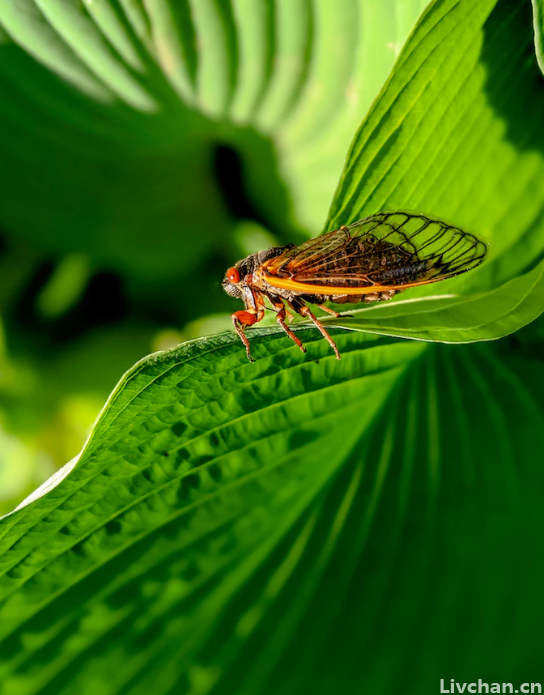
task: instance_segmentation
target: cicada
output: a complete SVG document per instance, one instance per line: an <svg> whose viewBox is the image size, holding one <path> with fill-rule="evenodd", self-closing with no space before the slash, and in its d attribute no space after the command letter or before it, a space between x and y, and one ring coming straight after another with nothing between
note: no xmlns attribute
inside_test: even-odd
<svg viewBox="0 0 544 695"><path fill-rule="evenodd" d="M222 284L228 294L244 301L245 309L232 313L234 327L245 347L249 361L253 361L245 328L261 321L264 315L267 301L276 313L276 321L304 353L304 345L285 321L294 317L288 309L310 320L328 342L339 360L340 356L337 346L321 322L306 304L311 303L337 318L341 315L323 303L342 304L385 301L406 289L448 279L477 267L485 257L487 246L472 234L428 215L398 211L378 213L298 245L291 244L272 248L252 254L228 269Z"/></svg>

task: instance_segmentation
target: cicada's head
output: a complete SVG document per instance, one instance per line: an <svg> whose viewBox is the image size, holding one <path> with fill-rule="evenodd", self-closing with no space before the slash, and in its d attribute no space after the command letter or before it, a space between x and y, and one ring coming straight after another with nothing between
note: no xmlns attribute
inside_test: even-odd
<svg viewBox="0 0 544 695"><path fill-rule="evenodd" d="M237 298L241 298L242 295L240 286L239 285L240 280L240 276L239 272L236 267L233 267L228 269L225 277L222 282L222 286L226 293L233 297Z"/></svg>
<svg viewBox="0 0 544 695"><path fill-rule="evenodd" d="M255 265L255 260L254 255L251 255L246 258L239 261L232 267L227 270L225 277L222 282L222 286L226 293L233 297L240 299L242 298L242 284L247 275L252 273Z"/></svg>
<svg viewBox="0 0 544 695"><path fill-rule="evenodd" d="M277 257L287 250L294 248L294 244L290 244L280 247L273 247L269 249L252 254L239 261L232 267L227 270L225 277L222 282L223 289L231 296L241 299L243 295L242 288L247 277L252 274L262 264L269 259Z"/></svg>

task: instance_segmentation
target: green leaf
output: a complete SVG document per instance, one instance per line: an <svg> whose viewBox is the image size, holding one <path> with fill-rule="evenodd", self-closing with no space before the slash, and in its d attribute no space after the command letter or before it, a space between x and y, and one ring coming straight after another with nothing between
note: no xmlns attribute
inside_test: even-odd
<svg viewBox="0 0 544 695"><path fill-rule="evenodd" d="M442 295L398 301L388 304L378 304L370 308L355 310L348 316L337 319L324 319L325 323L354 330L392 336L414 338L420 340L450 343L465 343L497 339L513 333L537 318L544 312L544 260L530 272L518 277L491 291L467 295Z"/></svg>
<svg viewBox="0 0 544 695"><path fill-rule="evenodd" d="M380 210L408 209L432 214L449 220L491 243L491 254L479 275L466 274L466 287L480 289L494 287L522 272L541 255L544 247L544 135L541 125L544 108L544 81L534 59L529 2L482 0L471 1L440 0L430 6L399 58L388 81L354 139L332 206L326 228L333 229ZM431 286L426 293L437 292Z"/></svg>
<svg viewBox="0 0 544 695"><path fill-rule="evenodd" d="M473 679L474 668L486 663L482 677L493 680L529 680L540 655L515 646L532 644L540 629L540 558L533 548L542 541L541 471L542 425L541 363L506 361L490 348L447 348L341 332L334 334L345 357L338 363L312 330L304 334L308 355L287 348L286 340L273 336L256 346L257 363L249 364L232 336L196 341L174 351L149 357L129 372L112 396L74 470L45 495L6 518L0 523L0 672L6 695L41 693L208 693L330 692L331 683L346 691L354 681L362 691L394 692L401 680L406 693L421 693L455 670L457 680ZM501 630L506 603L516 594L516 611L509 631ZM419 654L426 667L406 670ZM470 616L470 640L459 640Z"/></svg>

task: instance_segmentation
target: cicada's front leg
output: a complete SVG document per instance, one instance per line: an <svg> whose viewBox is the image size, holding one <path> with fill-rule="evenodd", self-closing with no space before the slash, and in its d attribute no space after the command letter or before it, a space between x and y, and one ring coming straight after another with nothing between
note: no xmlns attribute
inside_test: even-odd
<svg viewBox="0 0 544 695"><path fill-rule="evenodd" d="M252 326L260 320L256 312L255 313L248 311L241 310L233 313L231 316L235 330L245 347L247 356L250 362L256 361L252 358L250 350L250 344L244 330L245 326Z"/></svg>
<svg viewBox="0 0 544 695"><path fill-rule="evenodd" d="M247 356L250 362L254 362L250 350L250 344L245 332L245 327L250 326L261 321L264 316L264 299L258 294L252 291L245 300L247 309L234 312L231 316L235 330L246 349ZM254 306L248 306L251 302Z"/></svg>

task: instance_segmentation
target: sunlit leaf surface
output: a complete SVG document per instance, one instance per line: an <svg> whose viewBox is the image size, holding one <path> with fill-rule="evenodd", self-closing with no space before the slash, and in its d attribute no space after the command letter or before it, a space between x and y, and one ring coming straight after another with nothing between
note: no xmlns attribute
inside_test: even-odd
<svg viewBox="0 0 544 695"><path fill-rule="evenodd" d="M444 217L490 243L490 253L478 280L470 273L464 278L472 286L495 285L515 275L540 255L544 246L544 134L541 125L544 114L544 80L535 59L529 2L479 0L472 2L445 0L434 3L417 27L383 91L356 135L332 206L327 227L332 229L379 210L409 209Z"/></svg>

